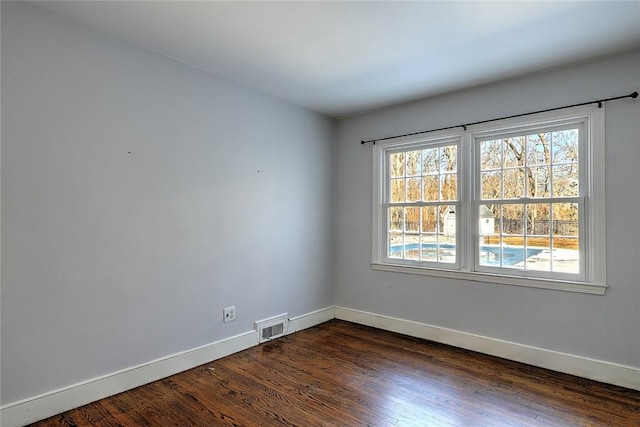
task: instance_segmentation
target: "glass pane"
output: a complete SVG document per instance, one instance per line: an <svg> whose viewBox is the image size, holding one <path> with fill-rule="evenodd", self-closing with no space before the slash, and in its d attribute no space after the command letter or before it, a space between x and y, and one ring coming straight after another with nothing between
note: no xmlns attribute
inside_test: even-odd
<svg viewBox="0 0 640 427"><path fill-rule="evenodd" d="M578 274L580 265L579 261L578 238L573 238L561 237L563 238L553 237L552 241L553 247L553 258L552 271L559 272Z"/></svg>
<svg viewBox="0 0 640 427"><path fill-rule="evenodd" d="M402 179L391 179L391 202L405 202L405 180L401 178Z"/></svg>
<svg viewBox="0 0 640 427"><path fill-rule="evenodd" d="M439 180L438 175L423 176L423 201L439 201Z"/></svg>
<svg viewBox="0 0 640 427"><path fill-rule="evenodd" d="M501 241L500 230L500 206L486 205L480 205L479 210L480 252L480 265L495 265L500 266L501 262L501 258L500 245Z"/></svg>
<svg viewBox="0 0 640 427"><path fill-rule="evenodd" d="M481 241L480 246L480 265L485 266L502 266L501 252L501 248L500 244L494 245L483 244Z"/></svg>
<svg viewBox="0 0 640 427"><path fill-rule="evenodd" d="M574 203L554 203L552 206L552 216L553 220L552 233L553 260L552 271L557 272L563 272L577 274L579 273L579 217L578 204Z"/></svg>
<svg viewBox="0 0 640 427"><path fill-rule="evenodd" d="M456 259L456 248L455 244L456 228L456 223L455 208L452 206L443 206L438 208L439 214L439 227L440 233L438 241L438 261L444 263L455 263Z"/></svg>
<svg viewBox="0 0 640 427"><path fill-rule="evenodd" d="M553 195L556 197L573 197L578 196L579 190L578 164L567 164L569 165L553 166Z"/></svg>
<svg viewBox="0 0 640 427"><path fill-rule="evenodd" d="M390 231L402 231L404 223L404 208L400 207L392 207L388 208L388 212L389 228Z"/></svg>
<svg viewBox="0 0 640 427"><path fill-rule="evenodd" d="M577 237L579 230L579 218L578 205L575 203L554 203L552 206L553 223L552 232L554 236L564 236ZM578 249L576 246L571 249Z"/></svg>
<svg viewBox="0 0 640 427"><path fill-rule="evenodd" d="M525 196L524 189L524 168L520 168L516 169L510 169L504 170L503 176L504 180L504 199L515 198L519 198Z"/></svg>
<svg viewBox="0 0 640 427"><path fill-rule="evenodd" d="M551 158L550 137L549 133L542 133L534 135L527 135L527 165L543 165L550 164Z"/></svg>
<svg viewBox="0 0 640 427"><path fill-rule="evenodd" d="M421 233L436 233L437 229L437 207L433 206L427 207L421 207L422 211L421 226L422 224Z"/></svg>
<svg viewBox="0 0 640 427"><path fill-rule="evenodd" d="M481 172L481 183L482 199L501 199L501 172L496 171L494 172Z"/></svg>
<svg viewBox="0 0 640 427"><path fill-rule="evenodd" d="M453 200L457 200L457 174L445 174L440 177L441 181L441 200L445 200L449 201Z"/></svg>
<svg viewBox="0 0 640 427"><path fill-rule="evenodd" d="M520 166L524 165L525 143L526 137L522 136L507 138L503 140L504 158L504 167L509 167Z"/></svg>
<svg viewBox="0 0 640 427"><path fill-rule="evenodd" d="M545 166L541 167L527 168L528 186L529 197L550 197L550 187L551 183L550 174L550 168Z"/></svg>
<svg viewBox="0 0 640 427"><path fill-rule="evenodd" d="M402 250L402 245L403 241L402 238L402 234L398 233L391 232L388 237L389 245L388 256L392 258L402 258L403 255Z"/></svg>
<svg viewBox="0 0 640 427"><path fill-rule="evenodd" d="M555 203L552 205L553 215L552 239L553 249L553 263L552 270L564 273L569 273L578 274L580 271L580 249L578 235L579 229L578 214L578 203Z"/></svg>
<svg viewBox="0 0 640 427"><path fill-rule="evenodd" d="M440 173L451 172L455 172L457 169L457 146L446 146L440 148Z"/></svg>
<svg viewBox="0 0 640 427"><path fill-rule="evenodd" d="M497 140L493 140L489 141L483 141L480 143L481 155L481 170L494 169L499 169L501 166L501 149L502 145L501 141Z"/></svg>
<svg viewBox="0 0 640 427"><path fill-rule="evenodd" d="M512 268L524 268L525 258L525 253L524 246L518 245L509 245L505 244L501 247L502 265L503 267Z"/></svg>
<svg viewBox="0 0 640 427"><path fill-rule="evenodd" d="M406 234L405 237L404 247L405 251L405 259L419 260L420 256L420 236L417 234Z"/></svg>
<svg viewBox="0 0 640 427"><path fill-rule="evenodd" d="M420 226L420 207L406 207L405 210L405 231L410 232L419 232Z"/></svg>
<svg viewBox="0 0 640 427"><path fill-rule="evenodd" d="M405 153L406 159L406 172L407 176L413 176L420 175L421 169L421 151L410 151Z"/></svg>
<svg viewBox="0 0 640 427"><path fill-rule="evenodd" d="M421 201L421 190L420 186L421 182L421 178L408 178L407 181L407 193L406 195L407 201Z"/></svg>
<svg viewBox="0 0 640 427"><path fill-rule="evenodd" d="M500 206L481 205L479 209L479 231L481 236L498 236L498 239L492 239L495 241L490 242L491 239L485 239L485 243L499 243L500 225ZM494 209L498 214L494 213Z"/></svg>
<svg viewBox="0 0 640 427"><path fill-rule="evenodd" d="M437 252L437 243L438 239L437 235L429 234L421 234L421 254L422 260L434 262L437 262L438 253Z"/></svg>
<svg viewBox="0 0 640 427"><path fill-rule="evenodd" d="M555 263L554 256L552 254L550 238L535 237L537 238L527 238L528 245L526 251L525 270L546 271L551 271L551 266L554 261Z"/></svg>
<svg viewBox="0 0 640 427"><path fill-rule="evenodd" d="M431 174L438 173L438 148L431 148L422 150L422 174Z"/></svg>
<svg viewBox="0 0 640 427"><path fill-rule="evenodd" d="M390 167L391 177L403 177L405 168L405 158L404 153L392 153L389 157L389 161Z"/></svg>
<svg viewBox="0 0 640 427"><path fill-rule="evenodd" d="M578 143L579 139L579 129L570 129L568 130L551 132L553 161L554 163L577 162L579 155Z"/></svg>
<svg viewBox="0 0 640 427"><path fill-rule="evenodd" d="M455 243L456 229L457 223L455 209L452 205L439 208L441 220L441 224L440 228L441 234L441 241L451 243Z"/></svg>
<svg viewBox="0 0 640 427"><path fill-rule="evenodd" d="M444 206L438 206L437 208L438 220L437 219L438 227L438 231L441 235L442 234L444 229L444 215L448 212L449 208L450 207Z"/></svg>
<svg viewBox="0 0 640 427"><path fill-rule="evenodd" d="M456 249L455 244L445 243L441 243L438 248L438 261L442 263L456 263Z"/></svg>
<svg viewBox="0 0 640 427"><path fill-rule="evenodd" d="M501 254L503 267L522 268L525 257L524 246L524 222L525 204L509 204L501 206L502 218L502 239Z"/></svg>
<svg viewBox="0 0 640 427"><path fill-rule="evenodd" d="M530 204L526 206L527 224L527 236L549 236L550 234L551 213L549 204ZM527 242L527 246L537 246L537 242L534 237L528 237Z"/></svg>
<svg viewBox="0 0 640 427"><path fill-rule="evenodd" d="M524 219L524 204L509 204L502 206L502 229L505 236L506 243L514 245L523 245Z"/></svg>

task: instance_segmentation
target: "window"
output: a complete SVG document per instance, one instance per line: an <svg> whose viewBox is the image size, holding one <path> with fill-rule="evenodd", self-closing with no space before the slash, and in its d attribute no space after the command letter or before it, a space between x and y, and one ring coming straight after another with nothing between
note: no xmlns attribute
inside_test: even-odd
<svg viewBox="0 0 640 427"><path fill-rule="evenodd" d="M387 158L389 177L386 181L388 185L384 193L388 195L385 205L387 232L387 256L391 259L417 261L435 265L440 263L457 265L455 212L458 204L457 165L458 142L453 140L406 148L399 151L389 151Z"/></svg>
<svg viewBox="0 0 640 427"><path fill-rule="evenodd" d="M604 214L604 165L603 108L582 107L477 125L465 131L443 132L384 141L374 146L373 266L377 269L600 294L605 291Z"/></svg>

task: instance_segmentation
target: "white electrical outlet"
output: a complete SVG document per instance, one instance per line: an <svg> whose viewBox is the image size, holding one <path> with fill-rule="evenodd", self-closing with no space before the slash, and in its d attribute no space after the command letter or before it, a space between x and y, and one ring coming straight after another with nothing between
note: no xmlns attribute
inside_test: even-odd
<svg viewBox="0 0 640 427"><path fill-rule="evenodd" d="M235 306L230 306L223 309L223 321L224 323L229 322L235 320L236 317L235 312Z"/></svg>

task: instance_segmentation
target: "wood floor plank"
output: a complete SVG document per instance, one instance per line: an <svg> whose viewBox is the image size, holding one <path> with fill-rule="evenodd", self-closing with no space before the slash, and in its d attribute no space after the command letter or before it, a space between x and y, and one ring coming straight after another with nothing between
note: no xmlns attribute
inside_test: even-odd
<svg viewBox="0 0 640 427"><path fill-rule="evenodd" d="M337 320L234 354L190 370L58 415L34 424L38 427L55 426L93 426L116 427L143 426L336 426L535 426L640 427L640 392L588 380L461 349Z"/></svg>

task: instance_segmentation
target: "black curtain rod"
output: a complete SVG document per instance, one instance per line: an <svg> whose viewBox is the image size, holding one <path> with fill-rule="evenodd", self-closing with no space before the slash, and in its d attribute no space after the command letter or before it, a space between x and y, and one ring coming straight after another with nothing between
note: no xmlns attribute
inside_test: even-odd
<svg viewBox="0 0 640 427"><path fill-rule="evenodd" d="M387 140L402 137L415 135L439 131L461 127L465 130L469 126L507 119L520 117L530 115L547 112L576 107L593 104L597 103L600 108L604 102L628 98L638 98L638 92L634 91L633 93L626 95L576 104L531 112L514 115L498 118L474 122L470 123L451 126L428 130L381 138L368 140L362 140L360 144L372 143L374 144L379 141Z"/></svg>

